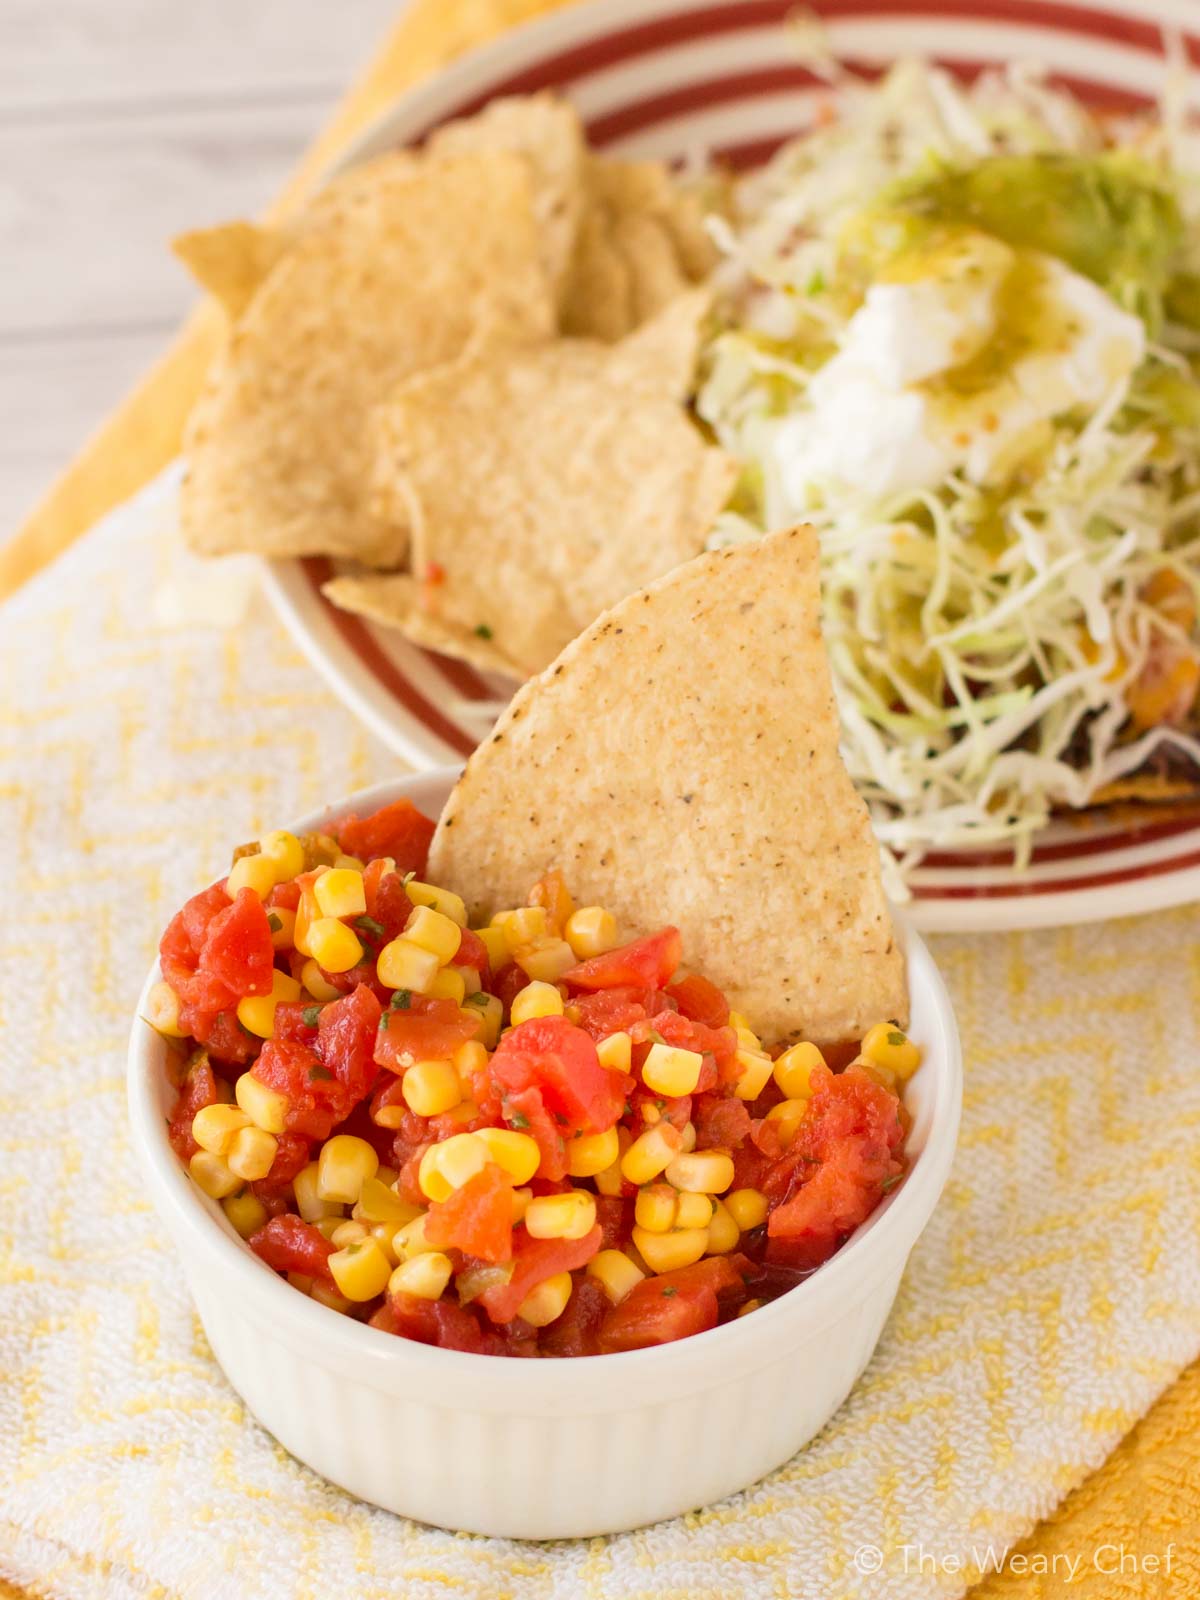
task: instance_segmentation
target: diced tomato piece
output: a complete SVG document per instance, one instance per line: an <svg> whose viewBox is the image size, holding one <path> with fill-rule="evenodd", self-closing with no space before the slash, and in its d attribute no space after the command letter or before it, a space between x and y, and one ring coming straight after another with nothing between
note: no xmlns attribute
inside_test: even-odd
<svg viewBox="0 0 1200 1600"><path fill-rule="evenodd" d="M512 1255L512 1189L498 1165L490 1163L443 1200L430 1205L425 1226L426 1239L441 1248L455 1247L491 1263L506 1261Z"/></svg>
<svg viewBox="0 0 1200 1600"><path fill-rule="evenodd" d="M501 1000L506 1014L510 1012L513 1000L530 981L522 968L510 961L498 969L491 976L491 992Z"/></svg>
<svg viewBox="0 0 1200 1600"><path fill-rule="evenodd" d="M434 1343L443 1348L484 1355L503 1355L505 1351L503 1338L490 1325L484 1328L473 1308L460 1306L452 1300L442 1299L433 1304Z"/></svg>
<svg viewBox="0 0 1200 1600"><path fill-rule="evenodd" d="M309 1001L277 1002L274 1017L274 1039L300 1042L312 1047L318 1036L317 1020L321 1010L320 1003Z"/></svg>
<svg viewBox="0 0 1200 1600"><path fill-rule="evenodd" d="M723 992L707 978L697 974L690 974L669 984L666 992L674 999L682 1016L713 1029L724 1029L729 1024L730 1006Z"/></svg>
<svg viewBox="0 0 1200 1600"><path fill-rule="evenodd" d="M616 1123L624 1108L623 1076L601 1067L593 1040L585 1032L562 1017L546 1017L525 1022L510 1030L501 1040L487 1067L501 1094L515 1104L514 1095L533 1087L539 1090L546 1109L566 1134L603 1132Z"/></svg>
<svg viewBox="0 0 1200 1600"><path fill-rule="evenodd" d="M480 1020L477 1015L465 1011L450 999L433 999L413 993L404 1007L389 1007L376 1036L374 1055L376 1063L398 1074L418 1060L450 1058L459 1045L474 1037L479 1030Z"/></svg>
<svg viewBox="0 0 1200 1600"><path fill-rule="evenodd" d="M429 846L435 830L435 823L428 819L407 799L400 799L361 819L351 813L337 825L336 834L342 850L367 862L379 857L388 856L394 859L398 873L416 872L419 876L426 868Z"/></svg>
<svg viewBox="0 0 1200 1600"><path fill-rule="evenodd" d="M215 884L190 898L185 904L180 914L187 937L194 953L198 958L203 946L210 923L219 912L228 908L233 901L220 884Z"/></svg>
<svg viewBox="0 0 1200 1600"><path fill-rule="evenodd" d="M540 1354L561 1358L599 1354L599 1331L610 1306L607 1294L594 1279L583 1277L575 1280L570 1298L562 1314L542 1331L539 1340Z"/></svg>
<svg viewBox="0 0 1200 1600"><path fill-rule="evenodd" d="M215 916L208 925L200 955L200 967L215 976L238 997L270 994L275 954L267 914L260 898L250 888L242 888L232 904Z"/></svg>
<svg viewBox="0 0 1200 1600"><path fill-rule="evenodd" d="M322 1007L319 1019L317 1041L314 1047L323 1064L347 1090L348 1106L355 1104L370 1092L378 1074L378 1066L374 1056L382 1009L376 996L364 985L359 985L350 995Z"/></svg>
<svg viewBox="0 0 1200 1600"><path fill-rule="evenodd" d="M364 875L364 883L368 914L383 927L385 940L389 941L399 935L409 920L413 909L413 903L407 892L402 875L398 872L384 872L382 861L369 864ZM374 890L370 886L378 868Z"/></svg>
<svg viewBox="0 0 1200 1600"><path fill-rule="evenodd" d="M660 1277L650 1277L635 1285L622 1301L609 1309L600 1328L597 1341L600 1353L615 1353L658 1345L705 1331L716 1326L719 1315L717 1296L712 1289L703 1285L679 1286L666 1282Z"/></svg>
<svg viewBox="0 0 1200 1600"><path fill-rule="evenodd" d="M301 896L301 886L295 879L283 883L277 884L269 891L266 902L268 908L286 909L295 912L298 908Z"/></svg>
<svg viewBox="0 0 1200 1600"><path fill-rule="evenodd" d="M482 989L486 992L492 992L488 987L488 981L491 975L487 947L477 933L465 928L461 930L461 937L458 951L454 958L454 965L479 971Z"/></svg>
<svg viewBox="0 0 1200 1600"><path fill-rule="evenodd" d="M479 1303L495 1323L510 1322L527 1296L538 1284L562 1271L572 1271L585 1265L600 1249L601 1230L598 1224L579 1240L531 1238L522 1227L514 1233L513 1274L507 1283L490 1286L480 1297Z"/></svg>
<svg viewBox="0 0 1200 1600"><path fill-rule="evenodd" d="M249 1238L250 1247L275 1271L280 1273L297 1272L332 1284L328 1261L335 1248L318 1230L293 1214L282 1214L272 1218Z"/></svg>
<svg viewBox="0 0 1200 1600"><path fill-rule="evenodd" d="M692 1118L696 1131L696 1145L698 1149L721 1148L732 1151L750 1136L751 1118L745 1102L734 1097L703 1094L695 1099Z"/></svg>
<svg viewBox="0 0 1200 1600"><path fill-rule="evenodd" d="M577 996L571 1002L577 1016L577 1023L598 1043L615 1032L626 1031L663 1009L664 996L658 991L634 986L620 986Z"/></svg>
<svg viewBox="0 0 1200 1600"><path fill-rule="evenodd" d="M221 1063L241 1067L249 1064L258 1054L262 1041L242 1027L234 1010L223 1010L212 1016L197 1015L193 1032L198 1041L203 1044L213 1058Z"/></svg>
<svg viewBox="0 0 1200 1600"><path fill-rule="evenodd" d="M187 1162L198 1148L191 1134L191 1125L197 1111L217 1102L217 1093L215 1077L207 1055L198 1052L190 1062L169 1124L168 1137L173 1149L182 1161Z"/></svg>
<svg viewBox="0 0 1200 1600"><path fill-rule="evenodd" d="M528 896L528 905L532 907L543 907L547 913L548 933L559 937L574 908L572 899L561 871L552 868L533 887Z"/></svg>
<svg viewBox="0 0 1200 1600"><path fill-rule="evenodd" d="M614 1196L596 1195L595 1200L597 1222L602 1231L601 1249L621 1248L630 1238L634 1219L633 1206L622 1199Z"/></svg>
<svg viewBox="0 0 1200 1600"><path fill-rule="evenodd" d="M288 1105L285 1118L286 1131L301 1134L314 1141L325 1140L350 1109L347 1091L313 1049L295 1041L273 1039L266 1041L251 1071L254 1077L286 1098Z"/></svg>
<svg viewBox="0 0 1200 1600"><path fill-rule="evenodd" d="M310 1141L301 1135L286 1132L277 1136L276 1153L270 1169L264 1178L257 1180L252 1186L256 1194L261 1198L268 1193L285 1189L309 1161Z"/></svg>
<svg viewBox="0 0 1200 1600"><path fill-rule="evenodd" d="M682 952L681 936L675 927L668 926L656 933L578 964L566 972L563 980L570 986L588 991L628 986L662 989L670 981L679 965Z"/></svg>
<svg viewBox="0 0 1200 1600"><path fill-rule="evenodd" d="M691 1119L692 1101L691 1096L665 1097L639 1085L630 1090L628 1098L630 1113L625 1121L632 1137L636 1138L646 1128L664 1120L681 1133Z"/></svg>
<svg viewBox="0 0 1200 1600"><path fill-rule="evenodd" d="M674 1011L662 1011L630 1029L634 1042L643 1042L655 1034L670 1046L688 1050L713 1057L714 1071L703 1075L697 1089L699 1093L715 1087L724 1067L735 1062L738 1045L736 1031L726 1026L714 1029Z"/></svg>
<svg viewBox="0 0 1200 1600"><path fill-rule="evenodd" d="M231 901L220 886L212 886L189 899L169 924L160 942L160 959L164 976L180 1000L180 1025L195 1038L201 1039L208 1031L216 1014L235 1006L238 995L214 973L200 970L200 958L209 925L217 915L231 906Z"/></svg>
<svg viewBox="0 0 1200 1600"><path fill-rule="evenodd" d="M527 1133L537 1144L541 1153L537 1176L555 1183L566 1176L566 1141L564 1128L558 1124L545 1105L540 1087L532 1085L526 1089L503 1093L501 1101L502 1115L511 1127Z"/></svg>

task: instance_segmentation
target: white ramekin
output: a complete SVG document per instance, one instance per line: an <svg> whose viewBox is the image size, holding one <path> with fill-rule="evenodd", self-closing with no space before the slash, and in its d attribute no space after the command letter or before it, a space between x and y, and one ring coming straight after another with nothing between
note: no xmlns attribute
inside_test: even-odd
<svg viewBox="0 0 1200 1600"><path fill-rule="evenodd" d="M141 1018L159 967L150 972L131 1034L127 1088L134 1140L151 1198L179 1251L191 1293L218 1362L253 1414L293 1454L335 1483L382 1508L457 1530L536 1539L591 1535L636 1527L703 1505L745 1487L794 1455L836 1411L870 1358L889 1312L908 1256L943 1190L955 1148L961 1103L961 1056L952 1007L931 957L916 934L904 929L912 1001L911 1031L925 1056L905 1095L915 1119L908 1147L914 1162L904 1181L838 1254L802 1285L745 1318L664 1347L601 1357L532 1361L475 1356L412 1343L343 1317L300 1294L259 1261L182 1169L166 1137L172 1094L165 1071L167 1046ZM375 787L293 825L311 831L350 809L362 813L404 795L436 817L457 774L447 769Z"/></svg>

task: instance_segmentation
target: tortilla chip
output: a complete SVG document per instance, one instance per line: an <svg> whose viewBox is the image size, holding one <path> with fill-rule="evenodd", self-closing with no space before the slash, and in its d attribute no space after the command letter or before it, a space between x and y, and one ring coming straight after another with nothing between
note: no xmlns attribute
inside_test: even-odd
<svg viewBox="0 0 1200 1600"><path fill-rule="evenodd" d="M606 905L630 938L669 923L680 929L688 962L718 985L768 1043L807 1037L821 1044L859 1038L868 1026L885 1019L907 1024L906 969L883 894L878 846L838 751L838 718L819 623L818 550L814 531L802 526L743 546L701 556L603 615L550 668L519 691L489 739L474 752L443 813L429 855L429 876L463 895L475 923L508 906L523 904L530 887L548 868L559 867L579 903Z"/></svg>
<svg viewBox="0 0 1200 1600"><path fill-rule="evenodd" d="M662 162L636 162L594 158L587 166L587 199L562 303L561 324L565 332L611 340L622 337L693 283L703 280L715 263L717 253L703 225L703 211L695 196L680 188Z"/></svg>
<svg viewBox="0 0 1200 1600"><path fill-rule="evenodd" d="M655 371L640 352L587 341L562 341L533 348L487 347L461 361L412 379L377 416L377 505L381 518L397 526L411 520L411 568L417 577L440 569L434 616L450 630L475 637L481 627L522 677L540 670L607 606L696 554L731 490L737 468L731 457L707 444L670 392L679 387L679 362Z"/></svg>
<svg viewBox="0 0 1200 1600"><path fill-rule="evenodd" d="M330 601L344 610L384 625L398 627L413 643L466 662L479 670L498 673L510 678L524 676L484 635L457 627L440 619L426 609L424 587L408 574L363 574L339 576L325 583L321 591Z"/></svg>
<svg viewBox="0 0 1200 1600"><path fill-rule="evenodd" d="M1117 780L1096 791L1087 809L1121 803L1137 803L1147 805L1165 805L1194 799L1200 796L1200 780L1165 773L1135 772Z"/></svg>
<svg viewBox="0 0 1200 1600"><path fill-rule="evenodd" d="M172 240L171 248L203 289L216 297L232 320L240 317L286 247L287 235L279 229L265 228L243 220L228 224L186 232Z"/></svg>
<svg viewBox="0 0 1200 1600"><path fill-rule="evenodd" d="M554 294L560 294L573 250L584 203L585 140L578 114L570 104L546 91L532 96L497 99L474 117L449 123L434 133L425 147L434 158L466 154L481 150L506 150L526 158L532 171L534 212L542 242L543 263Z"/></svg>
<svg viewBox="0 0 1200 1600"><path fill-rule="evenodd" d="M181 497L181 524L191 548L204 555L246 550L274 557L325 554L396 568L405 554L405 528L378 520L367 502L372 446L367 424L370 410L408 376L458 357L482 327L511 340L546 338L553 329L554 309L540 263L527 163L508 152L421 164L389 155L361 168L321 198L320 223L297 236L254 296L190 419L185 442L188 470Z"/></svg>

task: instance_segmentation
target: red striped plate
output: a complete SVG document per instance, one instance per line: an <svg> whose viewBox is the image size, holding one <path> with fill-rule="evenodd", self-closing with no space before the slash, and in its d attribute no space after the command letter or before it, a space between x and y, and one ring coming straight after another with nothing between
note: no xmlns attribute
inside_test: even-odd
<svg viewBox="0 0 1200 1600"><path fill-rule="evenodd" d="M582 111L593 145L621 153L670 157L707 149L742 167L759 161L804 126L817 86L811 75L789 58L782 31L796 0L734 0L712 5L685 0L598 0L538 20L458 62L398 102L351 151L348 164L418 138L439 123L477 108L491 97L552 87L567 93ZM808 0L808 9L823 17L835 53L865 70L876 72L901 55L926 54L967 78L1006 58L1036 58L1084 99L1122 110L1144 105L1156 95L1163 77L1163 27L1179 32L1192 63L1200 65L1200 11L1192 0L1090 0ZM1200 813L1163 820L1080 819L1047 829L1028 871L1016 873L1006 852L936 855L915 876L914 920L921 928L947 930L1021 928L1091 920L1200 899ZM328 564L313 560L271 564L267 588L296 639L348 705L393 749L420 767L464 758L483 735L510 685L409 645L394 634L329 607L318 592Z"/></svg>

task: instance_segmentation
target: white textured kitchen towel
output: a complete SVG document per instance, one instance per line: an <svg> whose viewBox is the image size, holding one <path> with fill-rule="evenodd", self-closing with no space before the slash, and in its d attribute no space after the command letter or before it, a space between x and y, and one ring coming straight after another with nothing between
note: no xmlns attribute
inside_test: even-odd
<svg viewBox="0 0 1200 1600"><path fill-rule="evenodd" d="M757 1488L701 1513L627 1536L544 1547L449 1535L366 1508L296 1464L248 1417L212 1360L162 1231L141 1194L126 1127L122 1069L130 1015L159 930L178 903L222 867L232 843L395 771L397 763L338 706L261 605L238 632L191 627L154 632L151 603L167 559L170 479L115 515L0 612L0 1574L54 1596L445 1600L687 1600L926 1596L961 1592L979 1555L1004 1549L1098 1463L1200 1345L1200 932L1194 910L1063 932L934 940L959 1013L967 1065L961 1147L945 1198L916 1250L878 1353L849 1402L809 1449Z"/></svg>

